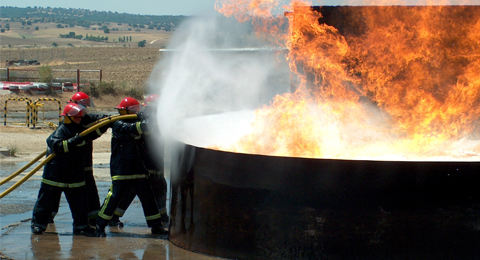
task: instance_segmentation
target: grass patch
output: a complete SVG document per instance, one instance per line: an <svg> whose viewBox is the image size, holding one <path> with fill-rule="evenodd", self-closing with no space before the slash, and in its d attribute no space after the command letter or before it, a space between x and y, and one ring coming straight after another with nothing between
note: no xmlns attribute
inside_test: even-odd
<svg viewBox="0 0 480 260"><path fill-rule="evenodd" d="M18 152L18 147L15 145L9 145L8 148L9 156L14 157L15 157Z"/></svg>
<svg viewBox="0 0 480 260"><path fill-rule="evenodd" d="M53 79L53 76L52 69L50 66L46 65L47 66L40 66L38 69L39 78L41 82L47 83L51 83Z"/></svg>
<svg viewBox="0 0 480 260"><path fill-rule="evenodd" d="M114 96L131 97L135 98L142 101L145 94L145 88L139 87L135 87L126 82L125 81L121 82L119 86L115 86L114 82L102 82L96 83L90 83L90 86L86 87L83 91L90 96L97 98L107 95Z"/></svg>

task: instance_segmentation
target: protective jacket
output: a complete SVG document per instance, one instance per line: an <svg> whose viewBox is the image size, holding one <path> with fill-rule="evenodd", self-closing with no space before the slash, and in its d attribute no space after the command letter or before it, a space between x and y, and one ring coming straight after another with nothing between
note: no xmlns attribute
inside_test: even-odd
<svg viewBox="0 0 480 260"><path fill-rule="evenodd" d="M112 127L111 156L111 166L110 168L112 180L124 180L145 178L148 171L147 170L144 164L145 151L143 135L147 129L147 123L144 121L139 121L135 119L133 120L119 120L114 123Z"/></svg>
<svg viewBox="0 0 480 260"><path fill-rule="evenodd" d="M61 188L64 184L72 184L79 185L84 182L84 168L85 142L86 138L82 138L77 135L86 128L77 124L72 123L68 124L60 124L58 128L47 138L47 156L53 153L57 155L45 165L42 182L55 186L60 185Z"/></svg>

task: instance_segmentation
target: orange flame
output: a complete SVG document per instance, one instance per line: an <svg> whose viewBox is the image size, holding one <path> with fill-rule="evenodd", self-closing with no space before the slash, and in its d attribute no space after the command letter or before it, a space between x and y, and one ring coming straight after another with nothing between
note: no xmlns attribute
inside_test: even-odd
<svg viewBox="0 0 480 260"><path fill-rule="evenodd" d="M384 154L395 154L402 158L420 157L426 152L431 156L442 156L448 153L438 146L454 145L449 142L474 135L476 123L480 116L480 9L469 6L424 6L420 7L398 6L355 7L355 11L344 6L345 13L344 28L337 28L318 21L323 18L321 13L310 7L308 2L294 1L288 9L289 31L285 36L285 44L289 50L287 57L291 71L297 76L298 84L295 92L277 96L270 105L257 110L254 132L244 137L236 146L226 149L239 152L306 157L357 158L380 157ZM241 22L248 16L271 17L271 12L265 7L273 7L274 1L245 1L225 3L217 10L227 15L235 15ZM472 150L479 151L476 145Z"/></svg>

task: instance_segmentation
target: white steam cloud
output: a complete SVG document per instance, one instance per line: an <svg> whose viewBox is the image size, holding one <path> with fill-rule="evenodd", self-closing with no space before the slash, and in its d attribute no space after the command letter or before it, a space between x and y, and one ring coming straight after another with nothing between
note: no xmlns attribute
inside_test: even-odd
<svg viewBox="0 0 480 260"><path fill-rule="evenodd" d="M254 37L251 32L251 25L222 17L196 17L187 21L175 32L167 50L161 50L163 54L159 62L153 70L149 80L150 91L161 95L159 104L158 115L159 122L163 135L170 138L178 133L178 129L184 118L244 110L253 110L269 102L275 94L289 92L289 72L286 63L278 61L285 57L282 50L274 49ZM199 133L200 129L189 129L196 132L196 136L202 137L215 135L215 133ZM224 124L220 128L227 127L231 124ZM221 131L226 129L217 129Z"/></svg>

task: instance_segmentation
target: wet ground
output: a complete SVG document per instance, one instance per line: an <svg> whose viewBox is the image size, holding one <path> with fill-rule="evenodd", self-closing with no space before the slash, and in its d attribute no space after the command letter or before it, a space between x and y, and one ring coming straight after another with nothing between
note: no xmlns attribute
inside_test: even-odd
<svg viewBox="0 0 480 260"><path fill-rule="evenodd" d="M125 226L123 228L113 227L106 227L107 238L94 238L82 236L73 236L72 229L72 219L66 200L62 196L61 207L55 219L55 223L49 225L45 233L41 235L30 234L30 219L40 184L41 171L39 171L26 182L0 200L0 224L1 228L0 243L0 258L13 259L162 259L177 260L184 259L207 260L220 258L203 255L185 250L175 245L169 241L167 236L152 235L147 227L139 200L137 197L126 212L122 220ZM101 200L105 197L110 185L108 163L109 153L94 157L94 172ZM10 162L0 161L0 181L22 167L28 162ZM36 164L17 177L0 187L0 192L3 192L31 170ZM166 177L169 182L168 168L166 169Z"/></svg>

